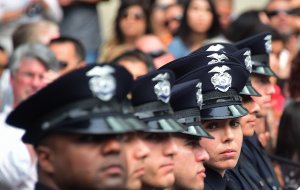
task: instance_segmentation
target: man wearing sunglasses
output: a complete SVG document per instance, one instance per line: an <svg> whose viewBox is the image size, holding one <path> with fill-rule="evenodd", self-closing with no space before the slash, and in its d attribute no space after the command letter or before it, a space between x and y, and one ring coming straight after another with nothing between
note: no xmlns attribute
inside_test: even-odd
<svg viewBox="0 0 300 190"><path fill-rule="evenodd" d="M286 35L290 35L293 31L293 29L291 25L291 21L292 17L290 17L290 12L291 14L289 1L281 0L278 0L274 1L269 1L269 2L266 7L265 11L269 19L269 24L280 33Z"/></svg>
<svg viewBox="0 0 300 190"><path fill-rule="evenodd" d="M155 68L159 68L169 62L174 60L175 59L173 55L168 52L166 47L160 39L155 35L144 35L137 40L135 44L136 48L139 49L150 56L153 60Z"/></svg>
<svg viewBox="0 0 300 190"><path fill-rule="evenodd" d="M64 74L70 71L83 66L85 65L85 50L83 46L80 41L76 40L75 38L69 37L60 37L50 41L49 47L55 55L60 64L60 74Z"/></svg>

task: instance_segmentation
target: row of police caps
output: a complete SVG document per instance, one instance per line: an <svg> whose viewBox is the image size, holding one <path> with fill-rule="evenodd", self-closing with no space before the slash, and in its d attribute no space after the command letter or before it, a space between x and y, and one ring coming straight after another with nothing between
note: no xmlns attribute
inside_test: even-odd
<svg viewBox="0 0 300 190"><path fill-rule="evenodd" d="M234 44L224 43L217 43L206 45L186 56L175 60L158 69L138 78L134 82L131 74L123 67L110 64L101 64L89 65L71 72L59 78L24 101L9 114L6 122L15 127L25 129L25 133L22 139L25 143L38 144L43 137L53 131L72 133L101 135L126 133L136 131L143 131L155 133L179 133L208 138L214 138L201 127L201 120L237 118L246 115L248 111L241 105L241 96L260 96L258 92L252 87L249 78L250 73L268 76L275 76L269 66L269 54L271 50L271 34L263 33L251 37ZM125 101L130 93L131 102Z"/></svg>

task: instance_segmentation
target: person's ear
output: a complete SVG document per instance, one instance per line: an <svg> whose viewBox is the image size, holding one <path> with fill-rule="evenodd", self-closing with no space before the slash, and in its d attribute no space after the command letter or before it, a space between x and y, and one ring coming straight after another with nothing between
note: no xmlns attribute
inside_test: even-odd
<svg viewBox="0 0 300 190"><path fill-rule="evenodd" d="M36 148L36 151L39 165L42 171L45 171L47 173L54 173L55 167L54 168L53 157L55 156L53 152L50 147L45 146L41 145Z"/></svg>

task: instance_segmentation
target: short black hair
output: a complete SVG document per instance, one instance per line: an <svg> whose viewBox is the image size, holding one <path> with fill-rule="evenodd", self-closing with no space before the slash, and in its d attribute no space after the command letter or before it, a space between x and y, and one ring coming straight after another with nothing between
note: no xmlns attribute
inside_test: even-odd
<svg viewBox="0 0 300 190"><path fill-rule="evenodd" d="M134 59L135 60L139 60L143 62L144 62L148 69L148 72L151 71L155 70L155 67L152 58L150 56L138 49L132 49L127 51L115 58L112 62L114 64L118 64L119 61L126 60L130 60Z"/></svg>
<svg viewBox="0 0 300 190"><path fill-rule="evenodd" d="M67 36L62 36L51 40L49 44L49 46L53 44L61 43L65 43L68 42L73 44L75 48L76 54L80 60L85 60L86 52L84 47L82 43L78 40L74 38Z"/></svg>

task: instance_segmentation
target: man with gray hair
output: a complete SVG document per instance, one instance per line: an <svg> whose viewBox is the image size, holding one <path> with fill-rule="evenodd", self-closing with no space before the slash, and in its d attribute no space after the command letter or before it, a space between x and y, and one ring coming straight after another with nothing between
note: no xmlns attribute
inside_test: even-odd
<svg viewBox="0 0 300 190"><path fill-rule="evenodd" d="M16 129L5 124L5 120L8 113L23 101L53 80L58 76L57 70L59 69L59 65L53 53L45 45L34 43L32 44L26 44L22 45L15 50L12 55L9 62L10 76L11 88L12 92L11 101L7 101L4 110L0 115L0 189L17 190L33 189L34 184L36 180L36 174L35 165L36 159L31 146L23 143L21 140L22 135L24 134L24 130Z"/></svg>

